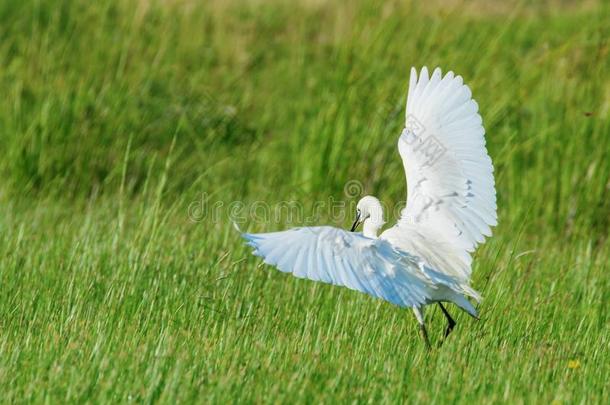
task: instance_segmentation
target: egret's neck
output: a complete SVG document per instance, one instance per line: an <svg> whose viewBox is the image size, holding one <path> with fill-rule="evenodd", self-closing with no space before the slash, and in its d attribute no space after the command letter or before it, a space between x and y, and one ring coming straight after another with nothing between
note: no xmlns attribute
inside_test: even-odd
<svg viewBox="0 0 610 405"><path fill-rule="evenodd" d="M363 236L371 238L377 238L377 234L380 228L384 225L385 221L383 219L383 209L379 206L378 209L374 210L368 218L364 221L363 226Z"/></svg>

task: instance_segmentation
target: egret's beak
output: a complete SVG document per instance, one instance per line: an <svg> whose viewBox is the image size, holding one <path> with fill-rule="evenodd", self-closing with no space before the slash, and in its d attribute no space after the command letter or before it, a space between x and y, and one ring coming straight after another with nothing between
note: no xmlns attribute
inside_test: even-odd
<svg viewBox="0 0 610 405"><path fill-rule="evenodd" d="M350 232L354 232L360 223L359 221L361 216L357 215L355 220L350 231Z"/></svg>

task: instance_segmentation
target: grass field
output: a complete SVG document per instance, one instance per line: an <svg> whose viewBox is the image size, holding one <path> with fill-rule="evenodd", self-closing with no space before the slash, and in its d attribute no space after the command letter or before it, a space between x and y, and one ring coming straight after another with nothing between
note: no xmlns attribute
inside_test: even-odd
<svg viewBox="0 0 610 405"><path fill-rule="evenodd" d="M382 8L373 2L273 1L23 1L0 2L0 400L7 403L293 402L544 403L605 403L610 395L610 40L610 7L602 2L522 2L502 6L483 2L446 4L387 2ZM464 77L479 104L496 173L500 225L475 257L473 286L484 295L478 322L449 306L459 325L442 348L426 352L412 313L352 291L292 278L265 266L243 246L229 219L236 209L249 231L278 230L306 220L348 227L357 197L345 185L362 184L362 192L377 195L389 205L405 201L406 189L396 141L404 121L403 108L410 66L451 69ZM303 221L268 217L287 201L299 201ZM427 312L432 341L439 342L446 321L437 309ZM310 216L317 202L345 202L342 216L323 210Z"/></svg>

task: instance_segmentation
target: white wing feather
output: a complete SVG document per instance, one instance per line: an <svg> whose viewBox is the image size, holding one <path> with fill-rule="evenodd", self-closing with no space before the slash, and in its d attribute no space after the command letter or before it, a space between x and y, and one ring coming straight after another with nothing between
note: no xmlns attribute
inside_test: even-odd
<svg viewBox="0 0 610 405"><path fill-rule="evenodd" d="M397 227L407 235L415 228L447 240L457 249L465 253L473 251L491 232L490 227L497 225L496 200L492 161L487 153L481 117L478 113L478 105L471 97L471 91L463 82L461 77L449 72L443 77L439 68L435 69L430 78L425 66L421 71L419 78L414 68L411 73L406 109L406 125L399 139L398 145L407 177L407 203Z"/></svg>
<svg viewBox="0 0 610 405"><path fill-rule="evenodd" d="M403 307L419 307L431 298L431 291L437 289L429 278L421 269L417 259L406 253L398 250L385 240L367 238L358 233L349 232L333 227L324 226L296 228L280 232L253 234L241 234L254 249L254 254L263 258L265 263L275 266L283 272L291 273L297 277L342 286L365 293Z"/></svg>

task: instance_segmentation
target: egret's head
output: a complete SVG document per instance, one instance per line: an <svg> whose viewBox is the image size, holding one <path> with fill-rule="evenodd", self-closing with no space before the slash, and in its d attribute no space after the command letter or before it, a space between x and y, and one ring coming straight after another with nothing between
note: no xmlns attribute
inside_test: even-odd
<svg viewBox="0 0 610 405"><path fill-rule="evenodd" d="M351 230L353 233L361 223L364 223L364 232L365 236L369 236L367 231L374 231L375 235L377 231L385 222L383 219L383 209L381 203L376 197L370 196L366 196L359 200L357 205L356 218Z"/></svg>

